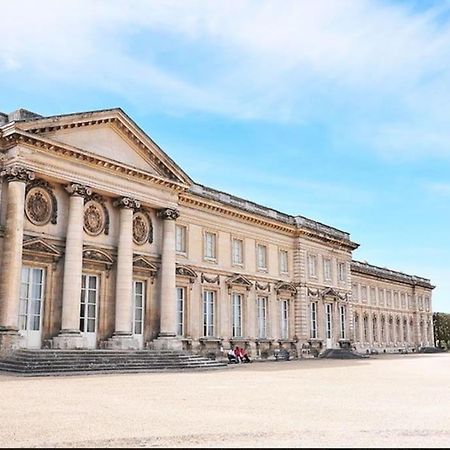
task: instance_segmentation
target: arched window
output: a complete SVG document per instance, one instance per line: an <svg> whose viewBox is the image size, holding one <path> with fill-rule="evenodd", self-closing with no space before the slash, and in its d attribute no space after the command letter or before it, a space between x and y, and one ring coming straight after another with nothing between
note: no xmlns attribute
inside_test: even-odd
<svg viewBox="0 0 450 450"><path fill-rule="evenodd" d="M408 341L407 319L405 318L404 317L403 324L403 339L405 343Z"/></svg>
<svg viewBox="0 0 450 450"><path fill-rule="evenodd" d="M381 326L381 342L385 342L386 338L386 321L384 316L381 316L381 322L380 320Z"/></svg>
<svg viewBox="0 0 450 450"><path fill-rule="evenodd" d="M394 330L393 319L391 315L388 320L388 338L389 342L393 342L394 339L393 338Z"/></svg>
<svg viewBox="0 0 450 450"><path fill-rule="evenodd" d="M368 332L369 330L368 317L369 316L365 315L363 320L364 334L364 342L368 342Z"/></svg>
<svg viewBox="0 0 450 450"><path fill-rule="evenodd" d="M396 320L396 342L400 341L401 340L401 336L400 327L401 322L399 317L397 317Z"/></svg>

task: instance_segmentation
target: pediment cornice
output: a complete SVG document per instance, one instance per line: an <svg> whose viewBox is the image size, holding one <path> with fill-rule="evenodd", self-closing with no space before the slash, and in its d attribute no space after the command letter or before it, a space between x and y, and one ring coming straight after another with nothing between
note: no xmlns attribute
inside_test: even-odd
<svg viewBox="0 0 450 450"><path fill-rule="evenodd" d="M180 182L171 180L131 166L113 160L73 146L55 141L46 137L34 134L18 129L13 129L7 133L4 131L1 137L3 138L3 148L8 149L20 144L25 145L42 152L62 157L68 159L72 159L87 165L93 165L103 170L129 178L133 178L140 181L149 182L178 191L186 190L189 186Z"/></svg>
<svg viewBox="0 0 450 450"><path fill-rule="evenodd" d="M188 185L194 184L192 180L140 127L120 108L114 109L88 112L34 119L16 123L17 127L32 134L38 135L59 130L89 127L108 124L113 127L123 136L140 149L144 151L149 161L163 177L176 182Z"/></svg>

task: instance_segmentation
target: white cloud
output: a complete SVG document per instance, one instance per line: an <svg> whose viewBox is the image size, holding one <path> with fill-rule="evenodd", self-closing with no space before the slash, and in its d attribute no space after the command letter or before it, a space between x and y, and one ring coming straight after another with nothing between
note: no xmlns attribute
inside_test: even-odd
<svg viewBox="0 0 450 450"><path fill-rule="evenodd" d="M426 189L434 194L440 195L438 196L450 197L450 183L429 182L431 183L426 184L425 187Z"/></svg>
<svg viewBox="0 0 450 450"><path fill-rule="evenodd" d="M450 28L441 22L441 13L449 9L448 2L420 12L409 11L408 5L367 0L267 1L212 2L208 1L157 1L79 0L70 3L51 0L31 1L3 2L1 7L3 18L0 51L0 79L15 73L29 74L31 82L41 79L85 86L112 91L137 104L142 103L167 111L202 111L240 118L299 122L325 120L324 116L335 115L348 122L335 125L337 129L344 127L345 134L361 138L368 146L400 153L412 146L418 154L429 154L431 146L437 155L449 155L447 124L450 100L449 85ZM175 68L169 63L178 50L170 39L183 43L192 55ZM198 67L194 75L188 66ZM354 131L365 126L365 133Z"/></svg>

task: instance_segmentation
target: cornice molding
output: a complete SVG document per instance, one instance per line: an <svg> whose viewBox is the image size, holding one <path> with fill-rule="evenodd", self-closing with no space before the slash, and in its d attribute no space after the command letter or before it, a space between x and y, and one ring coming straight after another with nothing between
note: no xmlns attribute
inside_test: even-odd
<svg viewBox="0 0 450 450"><path fill-rule="evenodd" d="M59 143L50 139L38 135L34 135L24 131L15 129L9 134L3 136L4 143L4 148L8 149L20 144L48 154L56 155L71 160L75 160L87 165L94 165L116 176L118 175L144 182L150 182L153 184L166 187L176 191L188 190L189 186L185 184L155 175L92 153L66 144Z"/></svg>

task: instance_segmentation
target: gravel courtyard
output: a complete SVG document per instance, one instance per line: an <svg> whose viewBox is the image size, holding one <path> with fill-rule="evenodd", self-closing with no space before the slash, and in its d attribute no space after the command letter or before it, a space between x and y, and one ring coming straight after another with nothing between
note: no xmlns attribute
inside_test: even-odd
<svg viewBox="0 0 450 450"><path fill-rule="evenodd" d="M125 374L32 378L0 375L0 446L5 447L320 447L327 446L364 447L448 447L450 443L450 354L404 355L376 357L365 360L310 360L258 363L201 373Z"/></svg>

